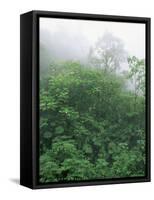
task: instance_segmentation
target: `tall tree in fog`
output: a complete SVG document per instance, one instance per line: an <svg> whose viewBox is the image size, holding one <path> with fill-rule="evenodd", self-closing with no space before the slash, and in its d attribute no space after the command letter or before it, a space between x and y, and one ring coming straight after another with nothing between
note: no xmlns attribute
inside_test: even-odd
<svg viewBox="0 0 154 200"><path fill-rule="evenodd" d="M128 57L128 62L129 66L128 77L132 84L133 84L134 98L134 111L136 111L137 101L138 96L143 96L144 98L145 92L145 60L143 59L138 59L137 57L133 56L132 57Z"/></svg>
<svg viewBox="0 0 154 200"><path fill-rule="evenodd" d="M114 36L110 33L106 32L103 36L104 37L99 38L95 46L90 49L89 56L90 63L95 66L103 69L106 71L117 71L120 67L121 64L126 61L127 55L126 51L125 51L123 42L118 38Z"/></svg>
<svg viewBox="0 0 154 200"><path fill-rule="evenodd" d="M144 95L145 93L145 61L144 59L140 59L134 56L130 57L128 57L129 68L128 77L132 82L134 86L134 93L137 95Z"/></svg>

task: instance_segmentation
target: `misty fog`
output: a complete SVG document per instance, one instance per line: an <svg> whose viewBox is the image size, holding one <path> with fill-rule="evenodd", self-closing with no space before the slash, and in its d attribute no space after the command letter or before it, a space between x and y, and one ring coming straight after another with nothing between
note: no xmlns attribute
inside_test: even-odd
<svg viewBox="0 0 154 200"><path fill-rule="evenodd" d="M81 63L85 63L89 62L89 56L91 49L93 49L97 46L99 42L103 37L103 36L108 34L112 36L111 38L108 39L108 47L106 45L106 49L110 48L110 40L112 40L112 37L115 38L120 41L123 47L122 51L126 52L125 53L125 57L119 67L119 71L126 71L128 68L127 58L129 55L133 55L139 58L145 58L145 25L141 24L109 22L103 22L80 20L54 19L47 18L41 18L40 21L40 65L42 69L47 69L54 60L63 60L63 61L67 60L80 61Z"/></svg>
<svg viewBox="0 0 154 200"><path fill-rule="evenodd" d="M116 73L121 74L126 74L129 70L129 65L127 60L129 56L134 56L140 59L145 59L145 24L128 23L95 21L77 20L60 19L44 18L40 18L40 66L41 74L48 73L49 66L55 61L76 61L86 65L90 67L97 67L101 68L105 66L107 68L110 66ZM134 87L134 82L127 81L126 87L132 90Z"/></svg>

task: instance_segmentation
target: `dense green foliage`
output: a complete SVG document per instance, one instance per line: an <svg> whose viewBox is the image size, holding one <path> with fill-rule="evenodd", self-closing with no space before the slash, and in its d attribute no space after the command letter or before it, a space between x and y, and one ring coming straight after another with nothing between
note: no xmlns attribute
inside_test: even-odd
<svg viewBox="0 0 154 200"><path fill-rule="evenodd" d="M137 91L144 91L143 75L139 70L142 63L136 58L129 58L130 71L125 75L118 75L112 71L108 71L101 69L85 66L77 62L70 62L52 63L48 74L42 77L40 83L40 182L52 182L74 180L87 180L107 178L125 177L144 176L145 169L145 100L143 92ZM135 90L130 90L126 89L126 81L136 80Z"/></svg>

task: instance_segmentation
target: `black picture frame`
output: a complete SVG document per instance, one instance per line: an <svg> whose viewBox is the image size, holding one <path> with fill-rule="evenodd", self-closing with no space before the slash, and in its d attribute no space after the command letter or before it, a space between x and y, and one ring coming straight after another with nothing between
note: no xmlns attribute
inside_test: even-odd
<svg viewBox="0 0 154 200"><path fill-rule="evenodd" d="M90 14L76 13L54 12L46 11L32 11L20 15L20 21L20 184L33 189L62 187L77 186L104 185L103 184L129 183L146 182L150 182L150 119L150 108L151 110L150 101L150 58L151 60L150 49L151 42L150 35L150 18L140 17L117 16L107 15ZM146 27L146 95L146 173L145 177L116 178L111 179L71 182L50 183L46 184L40 184L38 180L39 160L39 17L45 17L65 19L93 20L98 21L104 21L136 23L144 23Z"/></svg>

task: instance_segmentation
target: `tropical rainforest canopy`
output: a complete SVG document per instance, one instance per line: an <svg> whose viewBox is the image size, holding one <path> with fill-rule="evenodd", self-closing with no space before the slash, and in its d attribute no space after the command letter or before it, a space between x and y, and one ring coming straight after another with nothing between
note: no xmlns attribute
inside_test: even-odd
<svg viewBox="0 0 154 200"><path fill-rule="evenodd" d="M76 181L100 179L144 176L145 174L145 82L145 70L144 61L134 56L128 58L129 70L125 73L117 73L117 67L114 69L114 59L109 58L107 52L105 55L108 60L104 58L108 67L100 67L100 60L92 58L94 62L84 64L77 61L52 61L47 73L41 72L40 83L40 182L45 183L49 182L68 181Z"/></svg>

